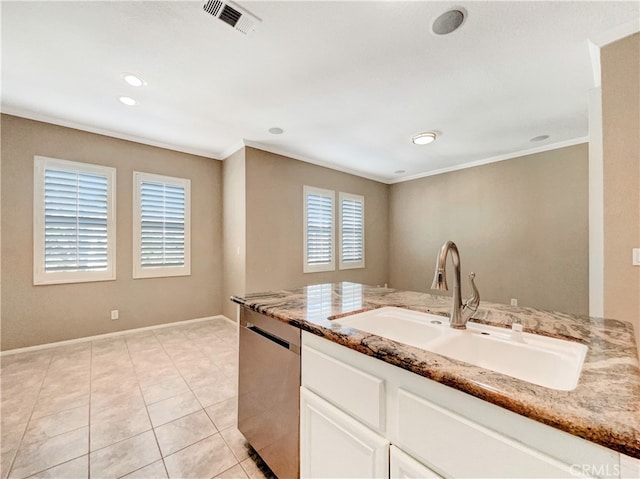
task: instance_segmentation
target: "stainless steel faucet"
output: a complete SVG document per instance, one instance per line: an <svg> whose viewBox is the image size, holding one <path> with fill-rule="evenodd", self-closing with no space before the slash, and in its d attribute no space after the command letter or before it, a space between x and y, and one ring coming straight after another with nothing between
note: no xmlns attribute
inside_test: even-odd
<svg viewBox="0 0 640 479"><path fill-rule="evenodd" d="M450 327L458 329L466 329L466 324L469 318L477 311L480 300L480 296L474 281L475 273L471 272L469 275L469 280L472 290L472 294L463 304L461 297L460 258L457 246L451 241L446 241L442 246L436 259L435 274L431 289L448 291L446 279L446 261L449 251L451 251L454 268L453 304L450 319Z"/></svg>

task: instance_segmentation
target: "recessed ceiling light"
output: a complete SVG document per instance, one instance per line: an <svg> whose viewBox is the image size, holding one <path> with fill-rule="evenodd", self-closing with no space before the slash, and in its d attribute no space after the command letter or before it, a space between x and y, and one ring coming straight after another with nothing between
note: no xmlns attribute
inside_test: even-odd
<svg viewBox="0 0 640 479"><path fill-rule="evenodd" d="M398 170L394 171L394 174L402 174L406 172L405 170Z"/></svg>
<svg viewBox="0 0 640 479"><path fill-rule="evenodd" d="M433 142L436 140L437 134L434 132L424 132L416 135L412 137L412 142L417 145L425 145Z"/></svg>
<svg viewBox="0 0 640 479"><path fill-rule="evenodd" d="M130 85L136 87L140 87L146 84L146 82L142 79L132 74L127 73L123 74L123 79Z"/></svg>
<svg viewBox="0 0 640 479"><path fill-rule="evenodd" d="M271 134L278 135L285 133L283 132L285 131L281 128L277 127L273 127L268 130Z"/></svg>
<svg viewBox="0 0 640 479"><path fill-rule="evenodd" d="M455 8L444 13L437 17L432 26L432 31L437 35L447 35L458 29L464 22L466 18L466 11L461 8Z"/></svg>
<svg viewBox="0 0 640 479"><path fill-rule="evenodd" d="M124 104L128 106L134 106L137 104L136 100L135 100L132 98L124 96L120 96L122 97L119 97L119 101Z"/></svg>
<svg viewBox="0 0 640 479"><path fill-rule="evenodd" d="M545 140L551 137L548 135L541 135L530 139L530 142L537 142Z"/></svg>

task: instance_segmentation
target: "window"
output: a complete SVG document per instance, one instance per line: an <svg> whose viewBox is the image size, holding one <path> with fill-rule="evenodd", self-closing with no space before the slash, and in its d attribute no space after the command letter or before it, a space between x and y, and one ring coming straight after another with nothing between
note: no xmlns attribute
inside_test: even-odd
<svg viewBox="0 0 640 479"><path fill-rule="evenodd" d="M36 156L34 160L34 285L115 280L115 189L116 173L114 168Z"/></svg>
<svg viewBox="0 0 640 479"><path fill-rule="evenodd" d="M340 248L339 265L340 269L364 268L364 197L362 196L340 192L339 195L339 234L340 240L339 244Z"/></svg>
<svg viewBox="0 0 640 479"><path fill-rule="evenodd" d="M335 270L334 200L335 196L334 191L317 188L304 185L304 264L303 271L306 273ZM340 192L338 196L338 227L339 269L365 268L364 221L364 196Z"/></svg>
<svg viewBox="0 0 640 479"><path fill-rule="evenodd" d="M335 269L334 248L334 192L332 191L308 186L304 186L304 262L303 271L307 273L325 271L331 271Z"/></svg>
<svg viewBox="0 0 640 479"><path fill-rule="evenodd" d="M142 278L190 275L190 180L138 172L134 172L134 216L133 235L134 239L133 252L133 278Z"/></svg>

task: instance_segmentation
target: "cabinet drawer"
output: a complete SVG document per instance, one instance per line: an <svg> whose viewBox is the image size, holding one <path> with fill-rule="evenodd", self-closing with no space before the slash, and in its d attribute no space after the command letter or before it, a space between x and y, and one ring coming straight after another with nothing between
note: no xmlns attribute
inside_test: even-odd
<svg viewBox="0 0 640 479"><path fill-rule="evenodd" d="M377 431L385 431L385 383L383 379L371 375L333 358L308 346L303 346L302 361L302 385L306 387Z"/></svg>
<svg viewBox="0 0 640 479"><path fill-rule="evenodd" d="M517 478L526 477L547 478L576 477L578 471L571 470L570 466L527 447L522 444L437 405L399 388L397 405L399 422L398 434L399 446L429 467L449 477L470 478Z"/></svg>

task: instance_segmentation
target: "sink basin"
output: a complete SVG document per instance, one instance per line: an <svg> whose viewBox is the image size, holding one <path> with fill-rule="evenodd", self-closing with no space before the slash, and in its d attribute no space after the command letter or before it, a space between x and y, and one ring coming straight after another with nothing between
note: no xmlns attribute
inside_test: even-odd
<svg viewBox="0 0 640 479"><path fill-rule="evenodd" d="M522 343L513 339L510 330L483 325L467 323L467 330L452 330L442 339L432 342L425 348L432 352L527 381L531 383L559 390L573 390L577 385L587 349L585 345L579 343L526 333L521 333Z"/></svg>
<svg viewBox="0 0 640 479"><path fill-rule="evenodd" d="M427 313L423 313L396 307L385 307L343 317L332 322L351 327L400 342L424 349L429 342L446 334L449 323L449 318Z"/></svg>
<svg viewBox="0 0 640 479"><path fill-rule="evenodd" d="M441 316L393 307L387 307L343 317L333 321L341 325L351 327L448 357L545 387L558 390L573 390L577 385L587 350L585 345L579 343L527 333L512 334L511 330L469 322L466 330L458 330L449 327L448 318Z"/></svg>

